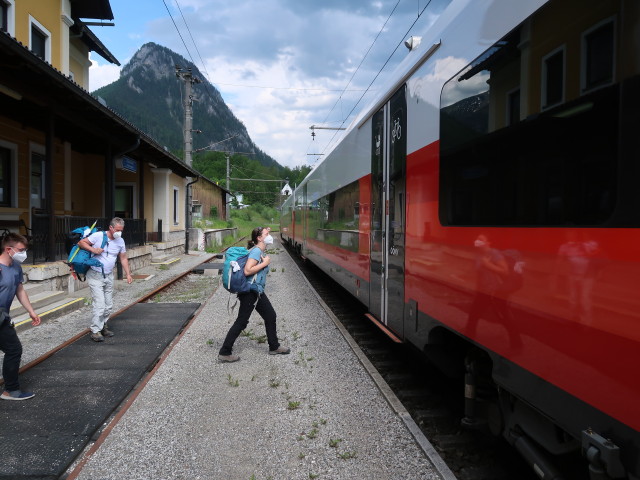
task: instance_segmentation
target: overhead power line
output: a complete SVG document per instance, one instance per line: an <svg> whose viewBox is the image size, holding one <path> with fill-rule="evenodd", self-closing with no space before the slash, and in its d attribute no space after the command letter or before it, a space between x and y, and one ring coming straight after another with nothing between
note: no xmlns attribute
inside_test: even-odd
<svg viewBox="0 0 640 480"><path fill-rule="evenodd" d="M358 100L353 107L347 116L343 120L340 126L342 127L364 97L378 77L387 65L397 50L404 42L404 40L408 34L415 25L422 15L432 2L432 0L428 0L426 4L423 9L419 12L417 17L411 25L403 36L373 79L365 91ZM325 147L325 151L331 143L338 133L336 132L332 137Z"/></svg>

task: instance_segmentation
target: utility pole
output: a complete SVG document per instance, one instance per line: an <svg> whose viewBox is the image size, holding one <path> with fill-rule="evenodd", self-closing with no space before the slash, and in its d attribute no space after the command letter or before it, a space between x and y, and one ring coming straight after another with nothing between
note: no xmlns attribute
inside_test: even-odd
<svg viewBox="0 0 640 480"><path fill-rule="evenodd" d="M192 110L193 99L192 90L192 85L202 81L198 78L193 76L190 68L185 71L176 64L176 76L185 82L184 112L184 161L190 168L192 164L192 160L191 156L193 147L192 136L193 131L192 126L193 117ZM199 133L201 131L195 130Z"/></svg>
<svg viewBox="0 0 640 480"><path fill-rule="evenodd" d="M228 151L226 154L225 152L226 162L226 190L230 192L230 157ZM230 205L229 201L226 205L226 210L225 208L227 222L230 218Z"/></svg>
<svg viewBox="0 0 640 480"><path fill-rule="evenodd" d="M192 111L193 98L192 91L192 84L201 82L198 78L193 76L190 68L184 71L180 66L176 65L176 76L185 82L184 113L184 162L190 168L192 164L192 122L193 118ZM199 177L193 181L185 185L185 254L189 253L189 234L192 223L191 220L191 201L190 188L192 184L198 181ZM201 131L197 130L198 134Z"/></svg>

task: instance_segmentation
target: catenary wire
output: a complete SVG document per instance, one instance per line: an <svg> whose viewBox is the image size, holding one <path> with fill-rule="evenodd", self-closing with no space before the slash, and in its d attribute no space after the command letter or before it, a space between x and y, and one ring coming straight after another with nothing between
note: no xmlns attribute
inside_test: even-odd
<svg viewBox="0 0 640 480"><path fill-rule="evenodd" d="M389 56L383 65L370 83L365 91L354 105L350 112L343 120L340 126L342 127L364 97L368 91L380 74L384 69L402 43L403 43L405 38L421 17L430 4L431 4L432 0L428 0L425 6L419 13L417 17L408 29ZM338 133L338 131L336 131L325 147L323 151L324 153L331 144Z"/></svg>
<svg viewBox="0 0 640 480"><path fill-rule="evenodd" d="M398 0L374 39L365 54L362 58L358 66L352 74L349 80L345 86L342 90L338 98L330 110L327 114L324 121L322 123L326 123L330 115L333 111L338 103L341 102L342 98L348 87L357 73L374 46L389 21L396 10L401 0ZM313 140L313 138L307 149L307 154ZM367 89L364 91L366 95Z"/></svg>

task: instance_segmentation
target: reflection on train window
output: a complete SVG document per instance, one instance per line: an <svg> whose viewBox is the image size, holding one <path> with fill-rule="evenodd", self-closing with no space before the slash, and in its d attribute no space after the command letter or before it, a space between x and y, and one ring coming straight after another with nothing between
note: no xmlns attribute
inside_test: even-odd
<svg viewBox="0 0 640 480"><path fill-rule="evenodd" d="M309 216L310 220L309 226L311 230L310 234L320 241L352 251L358 251L359 238L360 190L358 180L314 202Z"/></svg>
<svg viewBox="0 0 640 480"><path fill-rule="evenodd" d="M542 84L543 100L542 105L545 109L559 104L563 101L564 95L565 64L564 59L564 48L561 48L544 57L542 64L543 70Z"/></svg>
<svg viewBox="0 0 640 480"><path fill-rule="evenodd" d="M614 17L621 25L623 13L617 1L577 18L570 29L556 23L564 17L555 10L566 7L566 2L551 1L447 82L442 89L440 115L440 220L443 225L502 225L547 226L562 225L595 226L618 222L613 216L619 191L619 154L638 142L630 136L620 137L620 118L637 116L637 108L632 101L623 101L622 96L638 88L638 67L622 69L622 65L634 65L631 59L638 55L638 47L625 49L615 48L613 39L627 46L633 43L622 31L616 37ZM613 82L615 64L620 66L617 83ZM569 1L578 11L582 11L579 2ZM630 85L623 90L621 83Z"/></svg>
<svg viewBox="0 0 640 480"><path fill-rule="evenodd" d="M614 54L614 23L612 19L608 19L585 33L583 37L583 53L584 57L583 64L583 90L586 91L606 85L610 84L613 80Z"/></svg>

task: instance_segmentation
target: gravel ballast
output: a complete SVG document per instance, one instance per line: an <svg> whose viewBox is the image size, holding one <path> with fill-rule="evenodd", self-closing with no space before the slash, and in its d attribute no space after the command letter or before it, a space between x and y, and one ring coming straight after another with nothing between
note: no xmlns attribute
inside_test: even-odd
<svg viewBox="0 0 640 480"><path fill-rule="evenodd" d="M220 277L210 277L211 296L191 325L96 451L89 456L76 478L83 479L236 479L240 480L349 479L430 479L441 478L397 414L393 410L325 311L288 255L276 244L267 284L267 293L278 315L278 334L282 344L291 348L290 355L269 355L262 319L254 312L247 329L248 335L239 337L233 350L242 360L231 364L217 363L218 348L234 319L227 313L228 293L218 285ZM37 334L46 335L52 323L28 330L20 334L26 351L51 349L33 346L43 341L34 338ZM125 306L143 295L141 283L119 288L116 294L116 305ZM206 258L204 253L201 258L186 256L165 275L165 281ZM71 320L78 325L67 337L86 327L87 308L81 320Z"/></svg>

